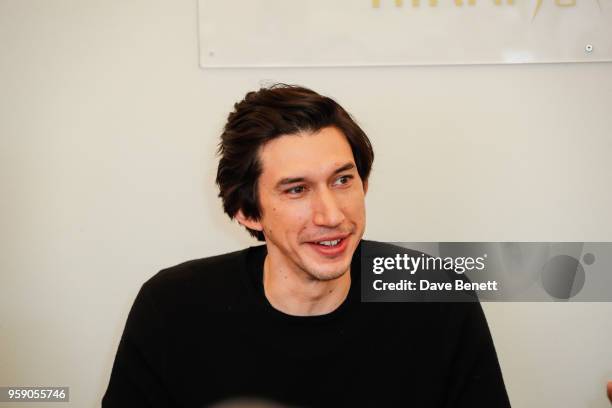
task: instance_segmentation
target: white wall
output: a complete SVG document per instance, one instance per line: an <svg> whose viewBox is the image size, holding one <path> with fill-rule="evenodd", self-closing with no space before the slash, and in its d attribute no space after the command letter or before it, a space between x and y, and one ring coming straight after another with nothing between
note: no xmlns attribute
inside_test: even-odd
<svg viewBox="0 0 612 408"><path fill-rule="evenodd" d="M368 199L368 238L389 241L612 241L612 161L612 67L611 63L322 69L240 69L204 71L198 68L196 1L122 0L0 0L0 375L0 385L70 385L72 407L98 407L129 307L141 283L162 267L255 243L223 215L214 185L214 152L219 132L233 103L265 81L297 82L334 97L356 116L372 139L377 154ZM484 304L514 407L606 407L604 381L612 378L612 303L491 304Z"/></svg>

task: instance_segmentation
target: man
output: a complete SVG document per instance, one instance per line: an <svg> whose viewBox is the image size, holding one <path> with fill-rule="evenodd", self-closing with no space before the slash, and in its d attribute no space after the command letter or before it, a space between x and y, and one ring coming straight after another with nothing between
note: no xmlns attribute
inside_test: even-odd
<svg viewBox="0 0 612 408"><path fill-rule="evenodd" d="M369 139L344 109L333 100L302 87L279 85L248 93L229 116L221 138L217 179L225 212L265 245L204 259L194 260L163 270L143 285L129 314L102 407L203 407L238 398L252 398L299 407L509 407L509 403L493 344L482 309L478 303L360 303L360 250L371 242L361 240L365 227L365 196L374 155Z"/></svg>

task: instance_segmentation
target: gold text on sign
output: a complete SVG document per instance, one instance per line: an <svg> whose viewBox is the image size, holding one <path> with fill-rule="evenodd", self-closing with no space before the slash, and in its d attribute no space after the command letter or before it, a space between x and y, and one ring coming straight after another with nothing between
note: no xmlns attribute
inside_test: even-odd
<svg viewBox="0 0 612 408"><path fill-rule="evenodd" d="M572 7L576 6L576 0L569 0L565 1L561 0L554 0L554 2L557 6L562 7ZM542 0L537 0L536 6L532 19L535 18L542 4Z"/></svg>
<svg viewBox="0 0 612 408"><path fill-rule="evenodd" d="M371 0L372 8L381 8L381 0ZM439 0L427 0L426 3L428 3L430 7L437 7ZM396 7L402 7L404 3L403 0L394 0L393 2ZM421 0L411 0L412 7L420 7ZM464 6L464 0L453 0L453 3L457 6ZM503 4L505 0L492 0L494 4L499 6ZM471 6L476 5L477 0L467 0L467 4ZM571 6L569 2L573 1L575 6L575 0L567 0L566 4L561 5L565 7ZM506 0L507 5L513 5L515 2L515 0ZM556 3L563 1L561 0L555 0Z"/></svg>
<svg viewBox="0 0 612 408"><path fill-rule="evenodd" d="M559 7L572 7L576 6L576 0L554 0L554 4ZM371 0L372 8L381 8L381 0ZM533 17L536 16L542 4L543 0L537 0L536 7L534 11ZM436 7L439 0L426 0L430 7ZM402 0L393 0L394 5L397 7L403 7L404 1ZM420 7L421 0L411 0L412 7ZM463 6L465 0L453 0L453 3L457 6ZM504 0L492 0L494 4L499 6L504 4ZM467 4L472 6L476 5L477 0L467 0ZM515 5L515 0L506 0L507 5Z"/></svg>

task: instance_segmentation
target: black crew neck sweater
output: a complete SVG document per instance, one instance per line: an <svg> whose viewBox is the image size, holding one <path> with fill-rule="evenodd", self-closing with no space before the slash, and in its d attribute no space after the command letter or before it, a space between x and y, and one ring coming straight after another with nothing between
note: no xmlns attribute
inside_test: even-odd
<svg viewBox="0 0 612 408"><path fill-rule="evenodd" d="M331 313L318 316L292 316L275 309L268 301L263 290L263 264L266 254L265 245L213 257L189 261L161 271L143 285L130 311L116 356L107 390L102 401L102 407L207 407L241 398L281 404L286 407L510 407L493 342L480 303L364 303L360 302L360 253L362 245L375 243L363 240L354 255L351 267L351 287L345 301Z"/></svg>

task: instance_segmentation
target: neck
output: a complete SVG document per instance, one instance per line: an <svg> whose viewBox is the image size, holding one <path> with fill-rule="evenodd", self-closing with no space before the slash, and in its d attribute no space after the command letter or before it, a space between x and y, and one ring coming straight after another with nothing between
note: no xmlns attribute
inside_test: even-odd
<svg viewBox="0 0 612 408"><path fill-rule="evenodd" d="M309 316L322 315L330 313L340 306L348 295L351 283L350 269L337 278L327 281L318 280L304 273L299 273L281 265L276 265L268 253L264 261L263 282L265 296L274 308L286 314L297 316Z"/></svg>

